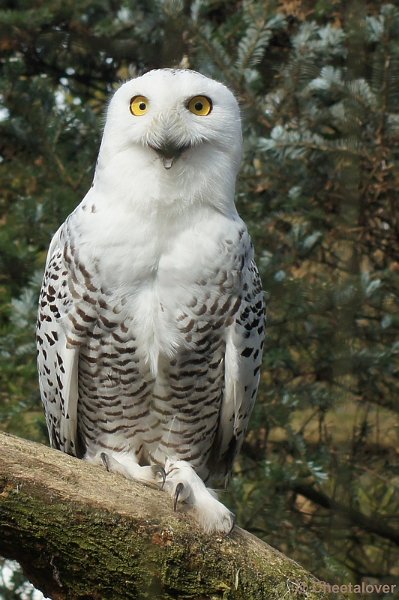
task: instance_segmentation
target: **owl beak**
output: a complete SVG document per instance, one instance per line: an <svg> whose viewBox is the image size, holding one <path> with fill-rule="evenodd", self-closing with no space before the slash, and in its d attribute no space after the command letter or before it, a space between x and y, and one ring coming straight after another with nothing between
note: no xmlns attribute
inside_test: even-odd
<svg viewBox="0 0 399 600"><path fill-rule="evenodd" d="M168 141L158 146L150 145L151 148L157 153L160 158L165 169L168 170L172 167L175 161L180 157L182 153L190 147L190 145L181 145L179 146L173 142L168 142Z"/></svg>
<svg viewBox="0 0 399 600"><path fill-rule="evenodd" d="M166 170L167 168L167 170L171 168L175 159L175 157L166 157L166 156L162 158L163 165Z"/></svg>

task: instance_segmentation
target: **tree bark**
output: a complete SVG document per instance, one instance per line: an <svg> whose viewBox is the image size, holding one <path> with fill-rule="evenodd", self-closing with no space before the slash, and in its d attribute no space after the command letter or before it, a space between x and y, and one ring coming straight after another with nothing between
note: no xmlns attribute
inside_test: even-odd
<svg viewBox="0 0 399 600"><path fill-rule="evenodd" d="M100 600L145 599L169 600L173 598L207 600L225 599L260 600L322 599L332 597L321 589L322 585L299 565L237 526L228 537L201 532L188 512L174 512L172 499L164 492L149 488L44 446L5 434L0 434L0 555L17 560L32 583L53 600L96 599Z"/></svg>

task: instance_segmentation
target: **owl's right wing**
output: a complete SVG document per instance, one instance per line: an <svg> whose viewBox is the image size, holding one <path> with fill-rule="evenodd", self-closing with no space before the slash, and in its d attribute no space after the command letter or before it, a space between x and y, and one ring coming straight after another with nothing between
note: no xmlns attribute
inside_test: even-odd
<svg viewBox="0 0 399 600"><path fill-rule="evenodd" d="M95 288L91 285L89 272L80 264L73 247L68 241L68 220L56 233L50 246L40 295L37 328L37 343L39 382L42 400L44 407L51 446L70 454L79 456L77 432L78 378L79 349L95 319L95 311L96 301L94 297Z"/></svg>

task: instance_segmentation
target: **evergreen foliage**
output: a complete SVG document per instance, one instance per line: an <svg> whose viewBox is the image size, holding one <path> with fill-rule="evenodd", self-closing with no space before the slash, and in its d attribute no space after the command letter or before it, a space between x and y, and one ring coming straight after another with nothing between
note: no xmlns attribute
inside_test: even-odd
<svg viewBox="0 0 399 600"><path fill-rule="evenodd" d="M38 287L50 236L90 187L101 131L102 117L109 93L118 82L150 68L178 65L193 68L232 86L241 102L244 121L245 155L238 188L238 207L251 229L268 300L268 328L262 385L250 430L228 494L223 497L238 514L238 523L295 559L326 581L349 583L367 578L399 584L398 557L399 534L398 403L399 255L398 251L399 127L399 9L391 3L325 2L186 0L124 1L94 0L34 2L5 2L0 13L0 153L1 201L0 366L1 370L0 427L20 435L44 441L45 434L36 380L33 335Z"/></svg>

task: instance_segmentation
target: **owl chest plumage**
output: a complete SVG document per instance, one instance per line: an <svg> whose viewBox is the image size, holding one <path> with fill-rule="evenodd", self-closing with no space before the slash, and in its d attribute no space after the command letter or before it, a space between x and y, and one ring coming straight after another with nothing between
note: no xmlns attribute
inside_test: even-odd
<svg viewBox="0 0 399 600"><path fill-rule="evenodd" d="M205 465L215 436L224 386L225 334L239 306L240 296L239 253L234 251L235 242L239 242L239 232L235 225L230 232L227 221L218 219L204 227L176 227L172 236L162 236L162 228L157 224L157 231L136 229L133 223L117 228L119 236L112 235L110 222L103 236L99 236L97 226L88 235L85 227L71 224L64 254L70 270L69 283L71 294L81 297L68 316L72 345L75 338L80 341L78 422L81 442L85 449L102 447L122 451L134 448L143 459L161 463L173 453L181 459L188 460L206 477ZM88 322L84 339L79 339L79 330ZM79 291L79 284L87 289Z"/></svg>

